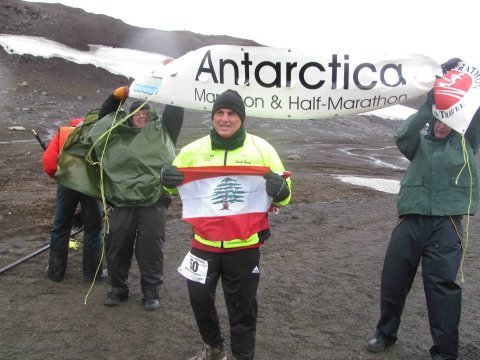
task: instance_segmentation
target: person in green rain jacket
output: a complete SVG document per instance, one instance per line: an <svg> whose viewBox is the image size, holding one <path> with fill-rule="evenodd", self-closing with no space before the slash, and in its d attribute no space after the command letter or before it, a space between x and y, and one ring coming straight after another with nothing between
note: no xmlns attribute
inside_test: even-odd
<svg viewBox="0 0 480 360"><path fill-rule="evenodd" d="M92 197L104 200L110 207L108 234L105 237L105 242L108 276L112 286L104 302L105 306L116 306L129 298L129 287L128 276L134 252L140 271L140 279L145 309L150 310L157 309L160 305L160 295L163 282L163 250L165 239L166 210L171 200L160 182L160 173L163 166L172 162L175 156L175 145L183 125L184 109L173 105L165 105L161 118L145 101L135 101L131 104L129 114L121 108L129 95L129 86L121 86L106 98L99 110L93 110L88 114L80 127L75 128L66 141L58 160L58 170L55 176L60 184Z"/></svg>
<svg viewBox="0 0 480 360"><path fill-rule="evenodd" d="M462 216L475 214L478 202L478 170L475 156L480 138L480 110L476 112L465 134L465 148L462 144L462 136L440 121L434 118L431 107L434 102L432 89L427 97L426 103L399 128L394 137L397 146L404 156L411 162L401 182L401 187L397 203L399 222L393 231L385 256L381 280L381 316L376 328L375 337L367 343L367 351L380 352L397 341L397 333L407 295L413 282L420 260L422 263L422 274L433 344L430 350L431 358L436 360L457 359L458 353L462 290L457 278L462 256ZM429 123L429 129L427 135L420 132ZM464 148L468 156L464 156Z"/></svg>

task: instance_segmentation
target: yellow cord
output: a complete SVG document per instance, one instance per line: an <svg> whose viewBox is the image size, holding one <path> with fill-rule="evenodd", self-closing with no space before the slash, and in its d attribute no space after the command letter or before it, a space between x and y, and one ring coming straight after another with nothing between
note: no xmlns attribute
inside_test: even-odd
<svg viewBox="0 0 480 360"><path fill-rule="evenodd" d="M466 141L464 136L462 133L462 146L464 161L464 165L460 170L457 176L455 183L457 183L460 175L465 167L467 167L469 175L470 180L469 193L469 203L467 213L467 221L465 231L465 241L462 247L462 253L460 267L461 277L461 281L462 285L465 281L464 278L464 274L463 267L466 251L468 246L469 236L470 212L472 204L473 192L473 178L469 161L468 150L467 152ZM456 230L460 238L457 228Z"/></svg>
<svg viewBox="0 0 480 360"><path fill-rule="evenodd" d="M103 221L102 250L101 257L96 270L90 286L85 297L84 302L86 306L88 298L93 288L99 271L104 258L105 248L105 236L109 231L109 225L107 207L105 195L104 191L103 170L103 160L106 148L109 138L112 129L115 123L120 106L116 112L113 120L112 125L108 131L102 134L101 138L108 133L108 136L102 151L99 162L94 162L91 157L91 153L93 148L98 141L93 144L86 156L86 161L92 165L98 165L100 174L100 190L103 209L104 216Z"/></svg>

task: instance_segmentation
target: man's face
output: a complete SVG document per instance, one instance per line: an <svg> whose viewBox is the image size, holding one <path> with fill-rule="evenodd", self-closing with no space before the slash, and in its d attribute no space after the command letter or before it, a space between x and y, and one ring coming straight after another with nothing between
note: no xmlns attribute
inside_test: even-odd
<svg viewBox="0 0 480 360"><path fill-rule="evenodd" d="M216 111L213 116L213 122L214 128L220 137L227 139L233 136L240 128L242 124L241 119L237 113L229 109L223 109L223 108Z"/></svg>
<svg viewBox="0 0 480 360"><path fill-rule="evenodd" d="M149 120L148 115L148 110L140 110L134 114L133 119L133 123L139 128L143 128L147 125Z"/></svg>
<svg viewBox="0 0 480 360"><path fill-rule="evenodd" d="M434 133L435 137L439 139L443 139L447 137L451 132L452 130L449 126L438 120L436 120L434 126Z"/></svg>

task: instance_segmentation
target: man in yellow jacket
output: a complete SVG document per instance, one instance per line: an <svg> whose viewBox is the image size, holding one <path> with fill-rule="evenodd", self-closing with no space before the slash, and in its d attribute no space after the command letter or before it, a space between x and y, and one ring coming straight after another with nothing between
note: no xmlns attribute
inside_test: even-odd
<svg viewBox="0 0 480 360"><path fill-rule="evenodd" d="M205 347L193 359L225 359L225 348L215 304L215 294L217 283L221 277L230 322L232 352L236 359L253 359L254 355L257 312L257 304L256 295L260 274L259 258L260 254L259 248L270 235L268 226L242 238L231 238L227 235L213 239L204 238L193 225L194 233L191 240L192 248L188 256L206 264L203 281L187 280L191 304ZM174 160L172 166L164 166L161 173L161 181L166 188L173 189L184 180L184 175L178 168L212 167L219 166L256 166L269 168L270 172L265 173L265 191L275 206L286 205L290 200L290 180L280 175L285 169L275 149L264 139L247 133L244 128L245 114L245 106L241 97L236 91L228 90L216 97L212 111L213 128L209 136L203 137L184 147ZM229 233L220 222L215 225L214 234Z"/></svg>

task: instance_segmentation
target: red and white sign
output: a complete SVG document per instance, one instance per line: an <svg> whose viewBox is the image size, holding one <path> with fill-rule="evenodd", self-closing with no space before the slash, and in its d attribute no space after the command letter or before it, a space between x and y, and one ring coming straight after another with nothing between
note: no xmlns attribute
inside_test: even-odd
<svg viewBox="0 0 480 360"><path fill-rule="evenodd" d="M436 80L434 84L434 95L436 107L439 110L447 110L460 103L468 91L471 89L473 82L472 76L470 74L462 72L458 70L451 70L442 77Z"/></svg>
<svg viewBox="0 0 480 360"><path fill-rule="evenodd" d="M464 134L466 131L475 113L480 106L480 74L478 68L467 65L462 66L448 71L443 77L436 80L434 84L434 92L435 104L433 107L433 113L436 118L446 124L459 133Z"/></svg>

